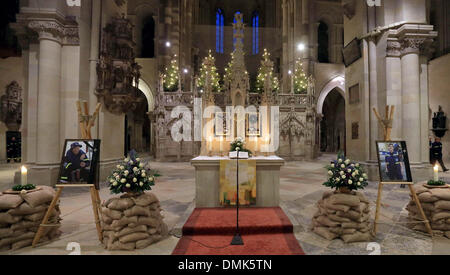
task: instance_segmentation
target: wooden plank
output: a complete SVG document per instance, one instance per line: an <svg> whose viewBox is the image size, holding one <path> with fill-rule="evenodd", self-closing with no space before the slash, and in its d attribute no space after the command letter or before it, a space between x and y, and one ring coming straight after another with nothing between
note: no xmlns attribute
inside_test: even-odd
<svg viewBox="0 0 450 275"><path fill-rule="evenodd" d="M44 229L45 225L46 226L49 219L54 208L55 208L58 201L61 195L61 193L64 187L58 187L57 191L40 225L33 240L32 245L33 248L38 244L42 236Z"/></svg>
<svg viewBox="0 0 450 275"><path fill-rule="evenodd" d="M377 223L379 218L381 203L381 198L383 186L383 183L380 182L378 188L378 193L376 205L376 211L375 216L373 232L375 236L377 232Z"/></svg>

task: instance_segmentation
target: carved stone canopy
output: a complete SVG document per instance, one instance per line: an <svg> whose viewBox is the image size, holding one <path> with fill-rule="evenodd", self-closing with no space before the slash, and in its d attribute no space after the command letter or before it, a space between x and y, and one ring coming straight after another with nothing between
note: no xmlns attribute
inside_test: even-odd
<svg viewBox="0 0 450 275"><path fill-rule="evenodd" d="M22 89L16 81L12 81L6 88L6 93L1 97L0 102L0 120L4 122L10 131L18 131L20 128L22 120Z"/></svg>

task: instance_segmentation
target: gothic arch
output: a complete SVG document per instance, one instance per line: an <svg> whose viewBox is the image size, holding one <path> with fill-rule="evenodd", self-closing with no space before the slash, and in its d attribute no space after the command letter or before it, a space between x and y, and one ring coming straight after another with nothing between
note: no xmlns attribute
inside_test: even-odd
<svg viewBox="0 0 450 275"><path fill-rule="evenodd" d="M149 112L152 112L155 108L155 93L154 93L152 88L141 78L138 85L139 85L138 89L141 91L142 91L146 98L147 99Z"/></svg>
<svg viewBox="0 0 450 275"><path fill-rule="evenodd" d="M319 115L323 115L323 106L326 98L331 91L336 88L336 89L343 97L345 100L345 78L342 76L337 76L328 82L324 87L320 93L317 103L317 111Z"/></svg>

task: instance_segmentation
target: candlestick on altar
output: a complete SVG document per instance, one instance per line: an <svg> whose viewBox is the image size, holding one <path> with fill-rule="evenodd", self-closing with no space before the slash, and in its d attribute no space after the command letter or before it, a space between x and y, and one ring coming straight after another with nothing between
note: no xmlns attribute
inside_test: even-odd
<svg viewBox="0 0 450 275"><path fill-rule="evenodd" d="M254 156L256 157L258 154L258 137L255 136L253 139L254 143Z"/></svg>
<svg viewBox="0 0 450 275"><path fill-rule="evenodd" d="M222 157L224 155L223 148L223 136L221 136L219 140L220 144L219 148L220 146L220 153Z"/></svg>
<svg viewBox="0 0 450 275"><path fill-rule="evenodd" d="M433 169L434 171L434 180L435 182L439 181L439 168L437 164L436 164Z"/></svg>
<svg viewBox="0 0 450 275"><path fill-rule="evenodd" d="M270 137L268 136L266 137L264 138L266 139L264 139L267 150L264 154L264 156L267 156L265 157L269 156L269 152L268 149L269 151Z"/></svg>
<svg viewBox="0 0 450 275"><path fill-rule="evenodd" d="M24 166L22 166L21 169L21 184L22 186L27 185L27 168Z"/></svg>
<svg viewBox="0 0 450 275"><path fill-rule="evenodd" d="M210 135L208 142L208 152L209 150L208 155L211 156L212 156L213 144L213 139Z"/></svg>

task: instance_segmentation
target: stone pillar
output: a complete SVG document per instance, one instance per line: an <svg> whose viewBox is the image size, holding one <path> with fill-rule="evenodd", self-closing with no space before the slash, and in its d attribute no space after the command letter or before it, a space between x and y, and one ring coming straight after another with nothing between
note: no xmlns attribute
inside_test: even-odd
<svg viewBox="0 0 450 275"><path fill-rule="evenodd" d="M373 108L376 108L379 112L384 113L384 111L380 110L378 103L378 90L377 67L377 48L375 38L369 38L368 42L369 48L369 95L370 117L370 140L369 161L377 161L376 149L374 145L377 140L382 139L379 135L379 123L373 111Z"/></svg>
<svg viewBox="0 0 450 275"><path fill-rule="evenodd" d="M283 51L282 55L283 61L283 91L286 92L289 90L290 84L290 77L288 73L290 65L289 66L288 53L288 7L287 0L283 0L282 6L283 14L282 36L282 45Z"/></svg>
<svg viewBox="0 0 450 275"><path fill-rule="evenodd" d="M29 27L37 31L39 35L40 48L39 51L38 100L37 113L37 149L36 163L42 165L55 164L59 162L60 154L60 124L59 120L60 114L61 62L61 39L62 31L61 26L54 22L38 21L29 22Z"/></svg>
<svg viewBox="0 0 450 275"><path fill-rule="evenodd" d="M421 144L421 135L420 131L421 127L420 98L420 77L419 54L419 48L424 39L405 38L402 42L403 50L401 60L402 73L401 77L402 81L402 128L403 136L407 143L409 149L409 159L411 163L417 163L421 162L421 152L420 148Z"/></svg>

